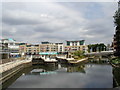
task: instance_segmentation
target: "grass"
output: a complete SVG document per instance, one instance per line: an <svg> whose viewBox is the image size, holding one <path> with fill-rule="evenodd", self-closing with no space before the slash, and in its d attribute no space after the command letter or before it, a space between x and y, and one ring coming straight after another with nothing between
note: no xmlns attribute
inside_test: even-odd
<svg viewBox="0 0 120 90"><path fill-rule="evenodd" d="M74 56L75 60L79 60L85 58L85 56L81 56L79 57L75 57Z"/></svg>
<svg viewBox="0 0 120 90"><path fill-rule="evenodd" d="M110 61L114 64L120 64L120 58L115 58Z"/></svg>

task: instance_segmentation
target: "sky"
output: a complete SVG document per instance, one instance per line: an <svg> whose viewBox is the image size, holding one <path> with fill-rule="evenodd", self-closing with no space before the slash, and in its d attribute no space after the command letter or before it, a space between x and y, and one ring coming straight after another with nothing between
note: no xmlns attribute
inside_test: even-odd
<svg viewBox="0 0 120 90"><path fill-rule="evenodd" d="M86 43L87 44L100 43L111 44L115 30L113 15L117 9L117 2L2 2L2 4L0 4L1 7L2 5L2 13L0 16L1 19L2 17L2 36L0 36L0 38L12 38L19 42L36 43L40 43L41 41L58 42L64 42L67 40L80 40L84 39Z"/></svg>

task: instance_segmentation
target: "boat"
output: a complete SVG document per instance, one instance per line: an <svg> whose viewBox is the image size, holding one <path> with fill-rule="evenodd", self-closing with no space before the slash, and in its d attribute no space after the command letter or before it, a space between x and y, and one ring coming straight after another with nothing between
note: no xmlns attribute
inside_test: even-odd
<svg viewBox="0 0 120 90"><path fill-rule="evenodd" d="M57 72L53 71L50 71L46 72L40 72L40 75L48 75L53 74L57 74Z"/></svg>
<svg viewBox="0 0 120 90"><path fill-rule="evenodd" d="M44 69L35 69L30 72L32 73L39 73L44 71Z"/></svg>
<svg viewBox="0 0 120 90"><path fill-rule="evenodd" d="M72 60L76 60L73 58L66 58L66 60L71 61Z"/></svg>

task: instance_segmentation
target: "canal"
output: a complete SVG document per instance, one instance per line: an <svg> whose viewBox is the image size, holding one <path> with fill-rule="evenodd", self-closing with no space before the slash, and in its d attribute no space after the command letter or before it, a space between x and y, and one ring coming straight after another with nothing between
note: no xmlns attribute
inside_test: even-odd
<svg viewBox="0 0 120 90"><path fill-rule="evenodd" d="M120 83L120 79L119 81L120 73L120 69L113 68L112 66L107 63L102 63L96 62L98 63L94 63L88 62L90 63L87 63L76 65L71 66L62 64L58 64L57 66L49 65L45 66L39 65L29 67L22 70L7 81L3 84L3 88L112 88L118 85L119 87ZM114 78L114 77L116 77L115 81ZM117 83L116 85L116 81L117 79Z"/></svg>

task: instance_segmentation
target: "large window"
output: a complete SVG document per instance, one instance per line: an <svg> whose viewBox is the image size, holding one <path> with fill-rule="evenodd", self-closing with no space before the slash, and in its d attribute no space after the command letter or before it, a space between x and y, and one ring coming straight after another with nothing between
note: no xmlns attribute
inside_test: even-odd
<svg viewBox="0 0 120 90"><path fill-rule="evenodd" d="M67 42L67 46L70 46L70 42L68 40Z"/></svg>
<svg viewBox="0 0 120 90"><path fill-rule="evenodd" d="M79 42L81 46L82 45L84 44L84 40L83 40Z"/></svg>

